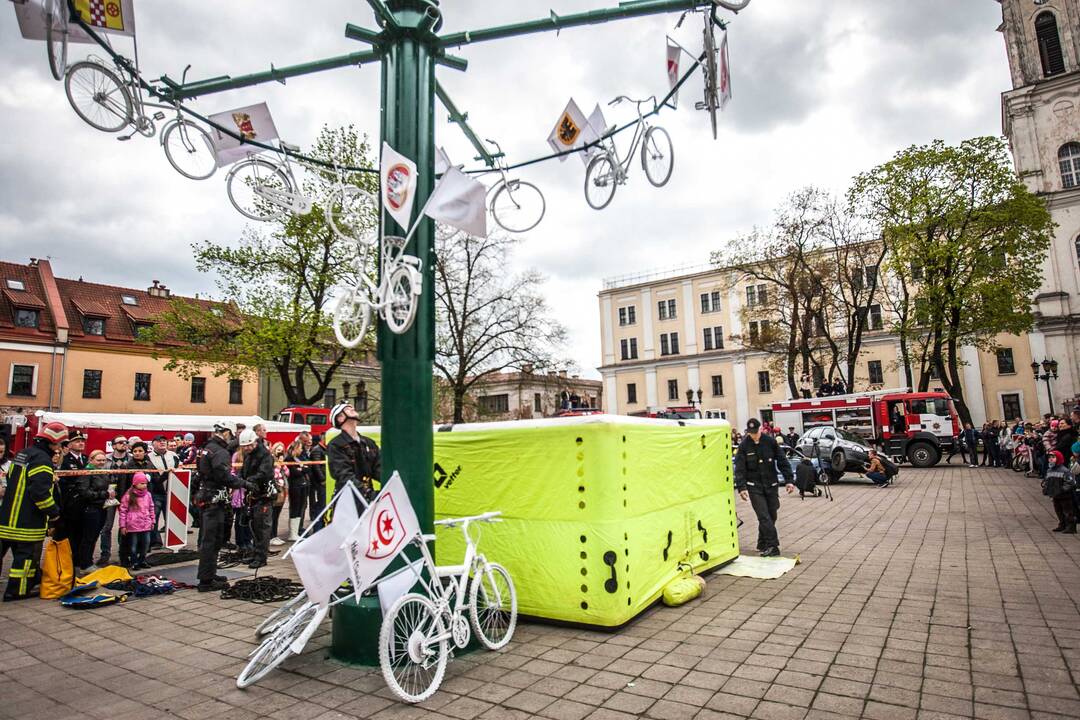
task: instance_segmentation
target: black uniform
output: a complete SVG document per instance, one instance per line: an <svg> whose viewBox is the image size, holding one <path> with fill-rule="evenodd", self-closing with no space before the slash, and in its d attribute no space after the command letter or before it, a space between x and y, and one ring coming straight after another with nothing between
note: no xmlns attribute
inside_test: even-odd
<svg viewBox="0 0 1080 720"><path fill-rule="evenodd" d="M262 442L256 442L250 451L245 454L241 471L241 476L246 492L246 499L251 515L251 528L253 539L253 552L252 565L264 565L267 558L270 539L273 501L275 496L274 487L274 463L272 455Z"/></svg>
<svg viewBox="0 0 1080 720"><path fill-rule="evenodd" d="M373 481L381 477L381 454L379 448L370 438L360 435L355 439L346 432L342 432L331 440L327 447L328 466L330 475L334 478L336 488L342 488L350 481L358 488L365 499L372 500L376 493L373 486Z"/></svg>
<svg viewBox="0 0 1080 720"><path fill-rule="evenodd" d="M225 507L229 501L229 489L241 486L239 481L232 473L231 454L227 449L227 442L218 435L212 435L196 458L196 465L199 478L199 488L195 501L200 507L201 521L200 532L198 577L200 584L209 585L216 579L217 559L223 537L222 532L225 520Z"/></svg>
<svg viewBox="0 0 1080 720"><path fill-rule="evenodd" d="M108 488L112 480L111 474L79 475L77 490L82 506L80 537L78 546L73 548L73 562L77 568L84 568L93 565L94 555L94 548L99 536L106 512L103 505L108 498Z"/></svg>
<svg viewBox="0 0 1080 720"><path fill-rule="evenodd" d="M53 536L55 540L69 539L73 553L80 544L82 539L82 513L84 505L78 491L78 486L82 476L76 475L62 475L57 478L60 500L60 521ZM58 469L66 471L81 470L85 468L88 461L86 455L65 451Z"/></svg>
<svg viewBox="0 0 1080 720"><path fill-rule="evenodd" d="M326 506L326 465L312 465L307 466L309 477L309 517L313 522ZM322 445L316 444L311 448L309 460L313 462L324 463L327 457L326 450ZM321 529L325 523L320 519L315 525L316 530Z"/></svg>
<svg viewBox="0 0 1080 720"><path fill-rule="evenodd" d="M40 561L43 541L50 523L55 523L59 517L59 509L53 486L55 476L49 442L41 439L18 453L11 465L4 497L0 501L0 563L10 549L12 553L12 563L3 600L15 600L33 596L40 582Z"/></svg>
<svg viewBox="0 0 1080 720"><path fill-rule="evenodd" d="M757 549L762 552L780 547L775 525L779 504L777 471L782 474L786 483L793 483L793 474L789 461L772 436L761 432L758 443L747 433L740 442L735 459L735 486L737 491L747 490L752 506L757 516L759 528Z"/></svg>

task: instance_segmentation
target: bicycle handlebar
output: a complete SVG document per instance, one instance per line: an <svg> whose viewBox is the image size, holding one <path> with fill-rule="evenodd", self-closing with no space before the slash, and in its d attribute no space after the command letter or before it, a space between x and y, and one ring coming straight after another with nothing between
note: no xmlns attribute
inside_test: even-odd
<svg viewBox="0 0 1080 720"><path fill-rule="evenodd" d="M490 511L479 515L456 518L450 518L434 521L434 525L440 525L450 527L457 525L475 521L490 522L497 522L502 514L502 511Z"/></svg>
<svg viewBox="0 0 1080 720"><path fill-rule="evenodd" d="M625 100L638 106L652 101L655 106L657 96L653 95L643 99L633 99L623 95L619 95L607 104L610 106L616 105Z"/></svg>

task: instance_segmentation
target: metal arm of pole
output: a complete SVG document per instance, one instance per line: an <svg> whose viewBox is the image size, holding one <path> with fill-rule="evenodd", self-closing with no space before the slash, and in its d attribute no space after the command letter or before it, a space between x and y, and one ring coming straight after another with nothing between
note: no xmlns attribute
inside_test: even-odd
<svg viewBox="0 0 1080 720"><path fill-rule="evenodd" d="M484 144L467 123L467 117L459 111L440 83L436 79L435 88L435 93L449 113L451 121L457 124L470 142L478 152L488 167L493 167L495 160Z"/></svg>
<svg viewBox="0 0 1080 720"><path fill-rule="evenodd" d="M380 44L380 33L351 23L346 24L345 36L350 39L357 40L367 43L373 47L378 48Z"/></svg>
<svg viewBox="0 0 1080 720"><path fill-rule="evenodd" d="M373 11L380 27L392 29L398 28L399 26L394 16L382 0L367 0Z"/></svg>
<svg viewBox="0 0 1080 720"><path fill-rule="evenodd" d="M446 66L459 71L466 71L468 66L468 60L463 58L447 54L444 52L440 51L435 56L435 62L440 65Z"/></svg>
<svg viewBox="0 0 1080 720"><path fill-rule="evenodd" d="M548 18L483 29L448 34L440 37L440 46L445 47L453 47L474 43L591 24L605 23L614 20L702 8L714 6L712 0L628 0L620 3L618 7L594 10L562 16L558 16L552 11Z"/></svg>
<svg viewBox="0 0 1080 720"><path fill-rule="evenodd" d="M342 67L357 66L370 62L380 61L382 54L379 50L370 50L333 57L322 60L258 72L234 78L228 76L189 83L181 85L164 76L161 81L171 87L180 87L169 94L172 99L181 100L255 85L272 81L280 81L285 79Z"/></svg>

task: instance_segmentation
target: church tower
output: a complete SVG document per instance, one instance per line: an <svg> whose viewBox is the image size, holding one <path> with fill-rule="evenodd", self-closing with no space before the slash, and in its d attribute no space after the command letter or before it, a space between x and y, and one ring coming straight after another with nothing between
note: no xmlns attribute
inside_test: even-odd
<svg viewBox="0 0 1080 720"><path fill-rule="evenodd" d="M1043 284L1035 300L1036 328L1029 336L1033 358L1040 362L1045 358L1057 360L1059 379L1052 380L1055 412L1060 412L1064 402L1074 401L1080 393L1080 0L996 0L1002 7L1003 24L998 29L1004 34L1013 88L1002 95L1002 130L1008 139L1018 175L1030 190L1044 197L1057 228L1043 271ZM1050 410L1044 383L1039 383L1040 407L1044 413Z"/></svg>

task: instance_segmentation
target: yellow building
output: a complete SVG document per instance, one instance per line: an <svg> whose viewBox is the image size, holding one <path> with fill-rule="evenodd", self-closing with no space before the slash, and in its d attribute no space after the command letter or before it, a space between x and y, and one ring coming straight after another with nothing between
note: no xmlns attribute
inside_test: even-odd
<svg viewBox="0 0 1080 720"><path fill-rule="evenodd" d="M602 350L603 406L606 413L634 414L697 403L704 414L727 418L741 428L750 417L771 419L770 404L790 398L786 376L769 367L769 354L744 348L735 338L755 336L769 320L766 314L756 316L753 307L763 305L762 294L771 291L762 281L741 279L731 270L708 266L606 279L599 295ZM998 336L999 352L993 353L966 346L962 351L964 392L975 423L996 419L1034 418L1047 409L1045 386L1034 381L1031 370L1032 354L1028 337ZM878 306L871 307L871 330L866 333L853 378L844 378L852 391L904 386L898 338L885 329L891 325L888 313Z"/></svg>

